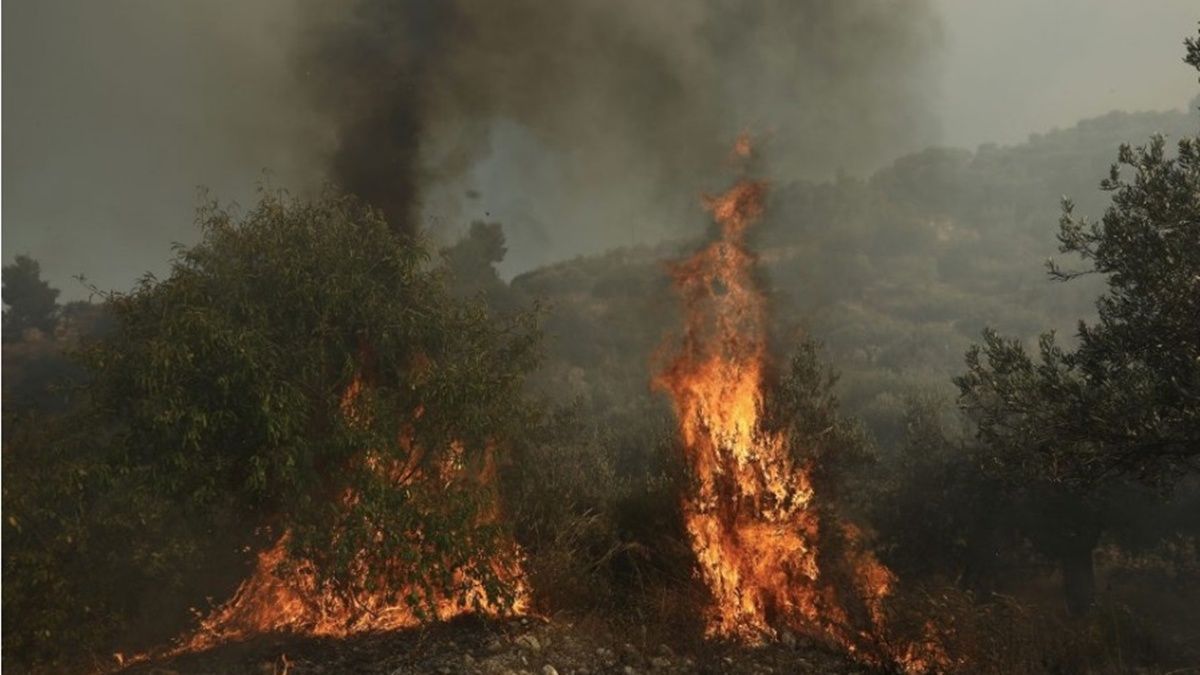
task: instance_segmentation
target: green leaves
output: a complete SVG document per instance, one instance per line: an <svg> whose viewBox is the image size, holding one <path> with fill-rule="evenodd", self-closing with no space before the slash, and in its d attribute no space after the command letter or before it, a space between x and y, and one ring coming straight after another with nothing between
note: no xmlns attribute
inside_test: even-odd
<svg viewBox="0 0 1200 675"><path fill-rule="evenodd" d="M86 407L70 422L79 434L51 466L80 467L79 472L50 472L5 506L30 547L27 559L5 557L5 566L18 565L30 599L55 587L65 606L87 592L67 558L74 556L133 583L188 568L183 552L203 550L211 536L240 523L235 540L252 541L251 531L264 525L276 533L291 530L294 555L312 561L323 580L348 593L363 583L353 569L376 569L397 586L449 578L466 566L487 584L490 572L478 564L502 532L483 518L492 487L473 481L430 481L456 444L464 466L479 468L485 452L502 453L521 430L531 410L521 392L524 374L536 363L538 335L532 315L493 319L480 307L451 297L420 244L398 235L375 212L345 194L330 190L312 202L264 192L258 205L241 216L212 204L200 210L201 242L177 249L169 276L143 278L131 293L106 296L116 328L79 355L90 371ZM28 539L33 521L60 533L51 544ZM123 599L92 597L120 625ZM41 584L29 574L40 566L55 572ZM46 620L55 633L67 614ZM412 466L403 476L386 469Z"/></svg>
<svg viewBox="0 0 1200 675"><path fill-rule="evenodd" d="M1078 347L1070 352L1057 345L1052 334L1042 336L1036 362L1017 341L1004 340L990 330L966 355L967 372L955 380L961 392L960 403L977 424L979 439L996 453L997 461L1026 475L1087 486L1118 475L1163 485L1200 466L1200 138L1181 139L1175 157L1169 157L1161 135L1142 148L1123 145L1102 189L1112 193L1111 204L1099 222L1076 217L1071 200L1064 200L1058 238L1061 252L1077 254L1088 266L1080 271L1066 271L1051 263L1050 276L1063 282L1091 272L1104 275L1109 285L1097 301L1099 320L1094 324L1080 324Z"/></svg>
<svg viewBox="0 0 1200 675"><path fill-rule="evenodd" d="M46 333L53 331L57 321L59 291L40 278L40 264L29 256L17 255L13 263L3 267L4 338L7 342L21 339L23 332L29 329L36 329Z"/></svg>

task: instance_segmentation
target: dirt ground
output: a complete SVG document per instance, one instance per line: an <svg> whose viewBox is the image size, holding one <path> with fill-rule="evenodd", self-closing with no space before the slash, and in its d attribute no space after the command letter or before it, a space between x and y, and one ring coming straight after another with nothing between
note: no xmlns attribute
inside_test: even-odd
<svg viewBox="0 0 1200 675"><path fill-rule="evenodd" d="M619 635L595 623L524 618L502 621L467 619L425 629L338 639L264 636L242 643L223 645L212 650L139 664L122 671L130 675L240 675L383 674L576 675L682 673L729 674L788 674L817 673L866 675L876 671L801 639L786 639L781 643L757 649L720 644L694 644L689 648L660 643L627 635Z"/></svg>

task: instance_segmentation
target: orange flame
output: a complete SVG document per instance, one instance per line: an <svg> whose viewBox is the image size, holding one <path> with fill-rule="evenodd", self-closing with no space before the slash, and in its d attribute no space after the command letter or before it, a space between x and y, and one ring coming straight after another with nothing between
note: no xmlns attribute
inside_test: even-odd
<svg viewBox="0 0 1200 675"><path fill-rule="evenodd" d="M414 627L430 620L444 621L464 614L477 613L494 616L526 613L531 596L525 577L523 555L514 541L504 545L499 555L457 568L448 586L432 582L399 586L391 581L388 570L370 569L364 554L351 565L359 582L352 591L336 590L321 580L312 561L293 559L287 550L291 535L285 532L272 547L260 553L252 575L240 585L233 597L201 621L199 629L184 639L172 653L194 651L261 633L282 632L312 636L343 637L352 634ZM409 459L404 462L383 460L378 453L364 452L364 465L393 481L398 489L415 481L431 480L443 487L461 481L474 481L478 488L488 492L490 499L481 517L490 525L501 518L498 494L493 490L496 470L494 448L486 448L480 469L470 473L463 460L464 448L455 442L430 476L425 476L416 468L422 454L405 433L398 441ZM358 375L345 390L340 402L341 413L352 424L365 424L369 419L357 404L367 385ZM483 581L463 569L487 569L504 588L508 602L497 602ZM352 503L357 497L349 491L342 496L345 503ZM397 561L384 566L399 571L403 564ZM419 407L413 418L420 418L423 412Z"/></svg>
<svg viewBox="0 0 1200 675"><path fill-rule="evenodd" d="M719 236L690 257L669 268L685 309L685 328L677 354L656 379L656 385L671 395L694 484L682 502L686 527L698 564L698 570L712 597L707 633L755 643L774 638L784 629L833 642L871 662L893 660L914 671L935 667L922 660L926 650L912 650L911 656L886 656L884 602L895 582L895 576L860 545L857 529L845 525L839 529L845 550L839 563L852 576L849 590L832 581L818 550L823 532L809 465L794 460L783 435L762 428L764 374L768 363L767 343L768 319L766 299L752 274L757 261L744 240L745 231L763 214L767 183L743 178L723 194L703 200L720 229ZM749 137L741 136L733 152L740 157L750 155Z"/></svg>

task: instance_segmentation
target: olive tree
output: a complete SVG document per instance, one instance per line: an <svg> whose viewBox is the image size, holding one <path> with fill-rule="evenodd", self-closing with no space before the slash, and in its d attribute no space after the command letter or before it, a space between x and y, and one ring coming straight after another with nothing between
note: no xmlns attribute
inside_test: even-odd
<svg viewBox="0 0 1200 675"><path fill-rule="evenodd" d="M17 255L13 263L3 266L3 332L5 341L19 341L27 329L36 329L48 334L54 329L58 311L57 298L60 292L41 278L41 269L38 261L26 255Z"/></svg>
<svg viewBox="0 0 1200 675"><path fill-rule="evenodd" d="M1097 301L1097 320L1079 323L1077 346L1063 346L1052 332L1042 335L1036 357L1029 354L1020 341L985 330L984 341L966 352L966 373L956 378L962 408L976 426L976 435L994 469L1023 490L1034 490L1046 496L1047 512L1062 522L1050 548L1061 562L1070 605L1078 611L1092 602L1093 582L1091 554L1104 528L1104 495L1129 480L1164 488L1200 467L1200 137L1179 139L1174 157L1167 152L1165 139L1158 135L1142 148L1123 145L1101 189L1111 194L1111 203L1099 221L1078 217L1070 200L1064 200L1058 235L1061 252L1078 255L1084 265L1074 270L1049 262L1050 277L1064 282L1089 274L1102 275L1108 286ZM1200 69L1200 40L1189 39L1187 62Z"/></svg>
<svg viewBox="0 0 1200 675"><path fill-rule="evenodd" d="M39 592L72 588L95 613L117 609L121 599L103 595L111 579L76 579L81 570L109 571L179 563L212 533L230 527L286 532L294 555L310 560L332 588L349 591L379 580L354 573L365 567L388 576L393 588L428 588L461 573L482 581L499 604L507 593L484 560L501 541L503 524L489 514L495 507L493 489L480 480L437 480L449 470L477 477L519 437L533 411L522 392L524 376L537 362L539 333L529 313L494 319L479 304L453 299L421 243L395 233L377 212L345 194L331 190L312 202L268 192L245 214L212 203L200 211L201 241L179 249L165 278L144 277L131 292L106 295L114 328L79 354L89 373L77 414L62 425L71 434L37 441L37 433L13 436L55 448L53 453L6 444L5 611L14 597L31 598L26 610L36 612ZM68 475L32 469L38 457L54 457ZM119 547L95 538L121 531ZM105 564L88 565L88 555L103 553ZM18 622L35 627L58 620L52 618ZM115 524L92 523L90 513ZM72 486L46 487L57 479Z"/></svg>

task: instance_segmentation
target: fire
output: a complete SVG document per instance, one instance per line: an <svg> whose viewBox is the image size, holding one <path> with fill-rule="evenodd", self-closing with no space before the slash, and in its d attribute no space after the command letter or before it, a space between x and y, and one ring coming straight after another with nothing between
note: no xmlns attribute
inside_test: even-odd
<svg viewBox="0 0 1200 675"><path fill-rule="evenodd" d="M393 581L405 571L403 561L388 562L383 569L369 565L364 554L353 563L353 574L359 581L353 589L336 589L322 580L311 560L295 559L289 551L291 533L285 532L271 547L259 553L252 575L240 585L233 597L202 620L199 627L171 653L194 651L263 633L282 632L310 636L343 637L351 634L410 628L432 620L443 621L472 612L495 616L525 613L531 600L523 566L523 556L514 541L505 546L499 555L460 566L449 583L430 580L402 585ZM486 448L481 465L472 471L463 460L464 448L458 443L452 444L442 461L426 476L416 467L423 452L403 433L398 441L408 460L386 460L377 453L363 452L363 465L392 481L398 490L425 480L440 488L470 480L490 498L481 525L495 524L501 516L495 485L496 466L494 448ZM340 404L342 414L352 424L365 424L369 419L355 404L367 385L357 376L344 391ZM486 569L505 589L506 601L497 601L485 586L485 580L465 570ZM357 498L351 490L342 494L343 503L350 504ZM424 410L417 408L412 417L420 418Z"/></svg>
<svg viewBox="0 0 1200 675"><path fill-rule="evenodd" d="M835 643L871 662L891 660L916 671L934 667L924 659L927 649L906 647L913 654L889 656L883 603L897 579L862 546L857 528L822 521L809 465L795 459L783 435L764 429L762 422L764 378L769 361L767 301L753 274L757 259L745 242L745 231L763 214L767 183L743 178L721 195L705 198L704 204L719 227L718 236L692 256L671 266L671 273L685 310L685 327L677 354L655 380L672 398L693 483L682 504L686 528L698 562L698 572L713 598L707 623L709 635L755 643L773 639L786 630ZM839 542L835 572L819 547L832 534ZM741 136L733 154L750 156L749 138ZM837 575L851 577L849 582L834 583Z"/></svg>

